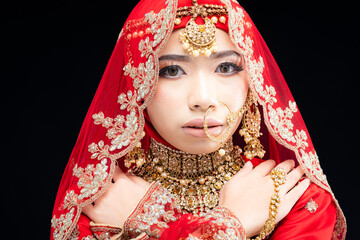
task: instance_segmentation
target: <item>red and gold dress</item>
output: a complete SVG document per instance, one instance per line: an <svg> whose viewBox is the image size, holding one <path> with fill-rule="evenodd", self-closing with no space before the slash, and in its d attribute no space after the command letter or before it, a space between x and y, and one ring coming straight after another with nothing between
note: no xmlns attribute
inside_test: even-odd
<svg viewBox="0 0 360 240"><path fill-rule="evenodd" d="M187 6L192 6L192 0L142 0L131 12L122 29L106 69L85 119L62 179L55 202L51 226L51 239L57 240L74 239L154 239L245 239L245 233L240 222L230 209L217 206L207 209L206 214L185 213L178 201L159 180L153 183L124 226L111 226L92 223L82 212L82 208L93 202L103 194L111 182L116 166L123 166L126 157L140 143L145 152L149 149L153 140L166 146L171 147L159 136L146 115L146 109L156 90L159 67L158 56L173 30L185 26L190 17L183 17L180 24L175 24L177 9ZM344 216L322 170L308 131L282 74L264 41L246 11L235 0L197 0L198 5L207 4L222 5L228 12L215 25L229 34L231 40L246 62L246 69L251 91L258 104L262 119L261 131L263 134L260 140L266 151L265 159L273 159L278 163L290 159L296 160L312 183L290 212L276 227L269 239L345 239L346 225ZM243 140L236 133L231 140L233 146L244 146ZM264 160L252 159L253 164L257 165Z"/></svg>

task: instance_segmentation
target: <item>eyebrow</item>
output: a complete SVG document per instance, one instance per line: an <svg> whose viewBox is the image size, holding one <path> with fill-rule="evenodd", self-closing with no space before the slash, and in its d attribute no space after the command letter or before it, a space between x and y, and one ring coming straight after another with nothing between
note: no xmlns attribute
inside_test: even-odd
<svg viewBox="0 0 360 240"><path fill-rule="evenodd" d="M170 60L174 60L179 61L188 62L190 61L190 57L186 55L172 54L167 54L163 55L159 57L159 61Z"/></svg>
<svg viewBox="0 0 360 240"><path fill-rule="evenodd" d="M215 59L222 58L234 55L237 57L241 57L240 53L236 52L238 51L230 50L226 50L222 51L219 51L215 52L210 55L210 58Z"/></svg>
<svg viewBox="0 0 360 240"><path fill-rule="evenodd" d="M166 54L159 57L159 61L170 60L181 61L186 62L190 62L191 60L190 56L177 54ZM238 57L241 57L241 55L237 52L233 50L225 50L223 51L218 51L211 54L210 57L211 59L215 59L222 58L234 55Z"/></svg>

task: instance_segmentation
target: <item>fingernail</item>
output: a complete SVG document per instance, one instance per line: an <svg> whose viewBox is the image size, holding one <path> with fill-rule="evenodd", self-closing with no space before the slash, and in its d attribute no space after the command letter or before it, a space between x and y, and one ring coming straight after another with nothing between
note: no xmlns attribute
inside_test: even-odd
<svg viewBox="0 0 360 240"><path fill-rule="evenodd" d="M309 186L311 182L310 179L306 178L304 180L307 185Z"/></svg>
<svg viewBox="0 0 360 240"><path fill-rule="evenodd" d="M252 166L252 162L251 161L247 161L244 166L244 167L248 167Z"/></svg>

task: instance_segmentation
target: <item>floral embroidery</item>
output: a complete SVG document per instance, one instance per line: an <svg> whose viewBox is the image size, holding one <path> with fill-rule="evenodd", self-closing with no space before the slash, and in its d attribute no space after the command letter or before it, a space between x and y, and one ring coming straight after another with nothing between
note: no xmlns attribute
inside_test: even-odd
<svg viewBox="0 0 360 240"><path fill-rule="evenodd" d="M104 181L108 175L107 170L108 166L107 165L107 161L108 160L104 159L100 163L96 165L96 167L95 168L93 164L90 164L84 169L80 167L77 167L77 163L73 169L73 173L77 178L78 176L79 180L77 184L80 189L80 194L78 195L78 199L80 200L84 198L86 198L92 195L98 191L100 187L102 187Z"/></svg>
<svg viewBox="0 0 360 240"><path fill-rule="evenodd" d="M139 51L141 51L141 57L148 57L152 52L153 54L152 41L149 40L149 37L148 37L144 40L142 39L139 44Z"/></svg>
<svg viewBox="0 0 360 240"><path fill-rule="evenodd" d="M140 63L138 67L134 68L129 62L124 68L124 76L129 75L133 80L133 84L134 88L138 90L138 94L136 98L136 101L140 101L142 99L149 93L150 89L150 87L153 83L155 75L154 64L154 60L153 55L150 55L144 66L144 63ZM120 109L124 109L124 105L122 105ZM133 104L132 106L137 106L137 104ZM119 101L120 105L121 104L123 103ZM121 95L119 96L123 96L125 95Z"/></svg>
<svg viewBox="0 0 360 240"><path fill-rule="evenodd" d="M71 191L67 191L64 201L63 205L62 206L63 209L68 209L72 207L77 205L78 203L78 196L79 195L75 194L74 190L69 190Z"/></svg>
<svg viewBox="0 0 360 240"><path fill-rule="evenodd" d="M150 25L151 23L151 31L154 35L154 40L152 44L153 47L156 47L164 38L166 34L169 25L172 21L172 15L171 13L173 8L173 4L171 1L167 0L165 4L167 5L165 9L163 9L157 14L152 11L146 14L145 15L145 21L147 21Z"/></svg>
<svg viewBox="0 0 360 240"><path fill-rule="evenodd" d="M97 238L91 235L84 237L80 240L99 240Z"/></svg>
<svg viewBox="0 0 360 240"><path fill-rule="evenodd" d="M149 189L145 195L139 203L136 209L130 217L126 221L124 225L124 231L130 238L139 236L142 233L146 233L149 237L160 238L161 233L164 229L169 227L168 224L170 222L174 222L177 220L177 216L180 216L181 211L173 196L164 188L158 183L156 182L151 185Z"/></svg>
<svg viewBox="0 0 360 240"><path fill-rule="evenodd" d="M203 240L201 239L196 237L191 234L189 234L189 236L184 240Z"/></svg>
<svg viewBox="0 0 360 240"><path fill-rule="evenodd" d="M53 236L54 240L59 240L63 239L68 229L72 223L72 222L74 215L75 209L73 208L71 208L69 212L65 214L61 214L59 218L55 218L55 216L52 217L51 224L52 228L54 228Z"/></svg>
<svg viewBox="0 0 360 240"><path fill-rule="evenodd" d="M133 66L131 61L127 63L123 69L124 75L132 78L134 90L130 90L126 93L121 93L118 97L118 102L120 105L120 110L127 110L128 114L119 115L114 119L109 117L105 117L103 112L100 112L93 115L94 124L99 125L100 124L108 130L106 136L112 141L110 146L105 145L104 148L111 152L122 149L130 144L134 140L138 138L139 127L139 122L144 120L140 120L139 114L142 102L141 102L150 92L156 80L155 67L155 60L154 56L155 52L155 47L164 39L166 35L170 30L167 25L173 21L172 14L174 10L174 6L172 1L168 0L166 2L167 6L158 13L151 11L140 21L143 23L147 23L151 25L150 31L154 38L152 42L148 36L145 40L140 40L138 48L141 53L141 57L146 57L147 59L144 64L142 61L137 67ZM89 151L93 153L93 156L101 155L113 159L119 158L121 154L110 154L107 152L102 152L98 149L94 150L94 142L89 147Z"/></svg>
<svg viewBox="0 0 360 240"><path fill-rule="evenodd" d="M297 112L297 110L295 102L293 102L289 101L289 107L284 110L279 107L275 109L273 109L271 105L268 106L269 110L269 120L273 127L275 131L279 132L280 136L290 142L295 142L295 137L293 136L293 132L291 131L293 128L293 124L291 120L292 117L294 112Z"/></svg>
<svg viewBox="0 0 360 240"><path fill-rule="evenodd" d="M94 153L91 155L91 159L93 159L97 158L98 160L102 160L104 158L109 156L108 147L109 146L104 146L104 142L102 140L97 144L93 143L88 146L88 150L90 153Z"/></svg>
<svg viewBox="0 0 360 240"><path fill-rule="evenodd" d="M68 239L69 240L78 240L79 235L80 235L79 227L77 224L76 226L70 235Z"/></svg>
<svg viewBox="0 0 360 240"><path fill-rule="evenodd" d="M222 229L218 228L220 229L215 233L214 234L213 239L222 239L237 240L241 240L245 239L245 233L243 228L240 222L237 218L229 209L222 207L217 207L211 211L204 216L204 218L212 221L213 223L222 228Z"/></svg>
<svg viewBox="0 0 360 240"><path fill-rule="evenodd" d="M307 153L302 149L300 151L302 155L305 166L311 171L310 174L314 175L318 179L323 182L327 182L326 176L323 172L320 166L320 164L318 160L318 155L317 157L316 153L311 152Z"/></svg>
<svg viewBox="0 0 360 240"><path fill-rule="evenodd" d="M247 24L246 17L243 9L239 7L231 8L231 4L236 1L228 0L221 0L228 6L229 12L229 35L240 48L247 63L247 73L252 86L256 90L254 91L258 96L258 101L263 106L265 115L264 118L269 130L279 142L294 151L300 163L304 163L305 166L309 174L313 174L317 180L315 181L330 190L326 178L322 171L316 154L304 150L309 146L307 133L303 130L294 128L293 117L298 110L295 102L289 100L289 105L284 110L283 108L274 106L277 101L275 88L272 86L264 84L264 80L263 73L265 66L262 56L258 56L258 61L254 57L251 24ZM245 35L245 26L247 30L248 35Z"/></svg>
<svg viewBox="0 0 360 240"><path fill-rule="evenodd" d="M312 199L311 198L304 208L306 209L311 213L317 212L316 211L318 207L318 206L314 200Z"/></svg>
<svg viewBox="0 0 360 240"><path fill-rule="evenodd" d="M109 225L103 224L97 224L93 222L90 222L90 228L97 240L103 240L120 239L122 234L122 230L120 227L116 226Z"/></svg>

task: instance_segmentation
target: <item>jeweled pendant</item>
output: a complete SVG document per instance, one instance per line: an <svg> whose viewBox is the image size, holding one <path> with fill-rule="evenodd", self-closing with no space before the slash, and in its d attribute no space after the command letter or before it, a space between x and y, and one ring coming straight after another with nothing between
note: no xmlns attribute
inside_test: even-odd
<svg viewBox="0 0 360 240"><path fill-rule="evenodd" d="M195 57L199 56L200 52L208 57L216 50L215 38L216 28L214 23L206 17L202 19L204 19L204 24L200 25L196 23L194 18L190 19L187 24L184 30L180 34L180 41L182 44L184 49L188 51L189 54Z"/></svg>

